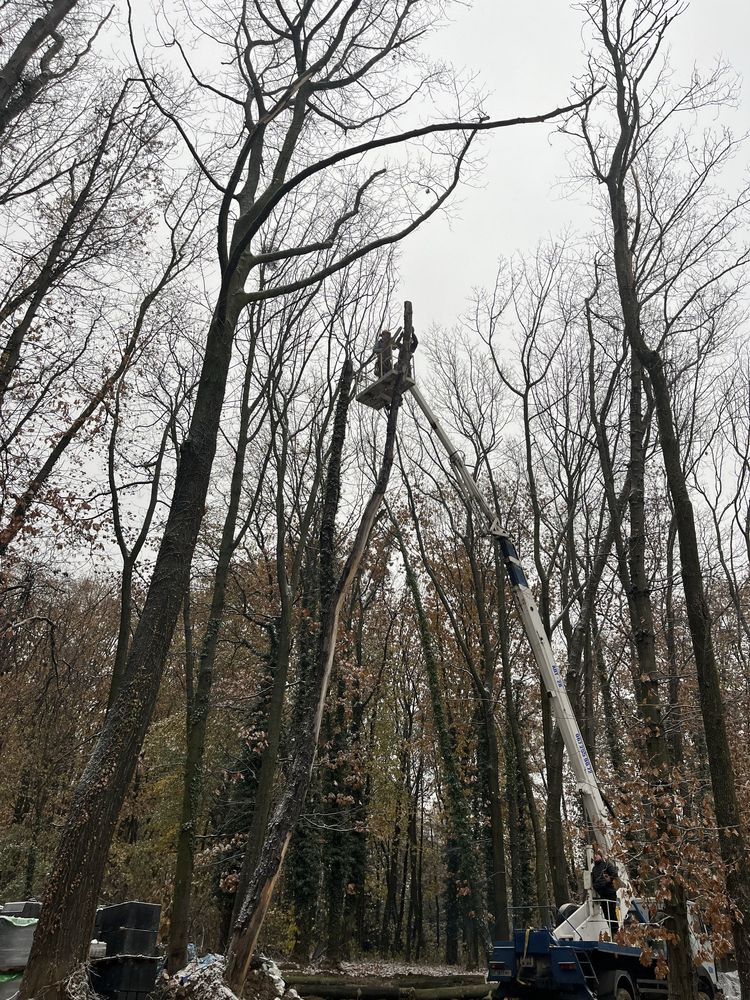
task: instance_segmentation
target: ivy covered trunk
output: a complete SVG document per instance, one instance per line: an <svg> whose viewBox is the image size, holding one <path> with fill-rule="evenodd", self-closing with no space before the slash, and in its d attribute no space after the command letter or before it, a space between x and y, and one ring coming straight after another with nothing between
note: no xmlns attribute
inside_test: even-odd
<svg viewBox="0 0 750 1000"><path fill-rule="evenodd" d="M401 551L407 582L415 610L425 664L433 721L445 786L446 807L450 826L449 835L451 846L447 853L449 861L449 884L452 878L460 879L469 922L477 928L478 936L485 944L488 940L488 932L484 915L485 895L479 873L470 816L444 706L444 696L439 676L437 658L423 604L418 581L409 556L403 536L396 522L392 519L393 528ZM447 941L447 948L452 954L453 942ZM450 963L458 959L447 956L446 960ZM449 937L448 926L445 934Z"/></svg>
<svg viewBox="0 0 750 1000"><path fill-rule="evenodd" d="M349 397L341 397L336 413L324 495L320 535L320 588L322 616L311 703L301 731L297 736L286 784L269 826L258 864L249 884L228 948L226 974L228 984L237 995L241 994L260 931L278 879L294 828L301 814L313 767L335 652L341 611L348 591L360 567L376 517L384 498L393 463L398 416L403 389L403 374L399 373L394 382L382 458L375 486L362 515L351 550L338 577L334 576L335 558L335 523L340 493L341 458L346 428L346 419ZM399 367L403 373L406 359L403 349Z"/></svg>

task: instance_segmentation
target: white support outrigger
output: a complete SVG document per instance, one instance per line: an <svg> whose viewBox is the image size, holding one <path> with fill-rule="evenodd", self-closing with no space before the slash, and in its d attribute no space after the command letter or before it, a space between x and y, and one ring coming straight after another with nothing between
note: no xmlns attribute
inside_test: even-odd
<svg viewBox="0 0 750 1000"><path fill-rule="evenodd" d="M541 676L572 767L587 819L593 830L597 841L609 855L613 842L609 813L602 796L597 779L548 637L514 544L469 471L460 452L453 443L415 382L411 365L403 372L397 364L358 394L358 401L377 410L389 406L395 379L402 374L402 391L410 393L446 452L456 477L456 488L464 499L474 503L485 517L490 534L497 540L508 577L514 602ZM565 907L566 914L554 931L559 939L594 939L611 933L610 923L595 895L591 881L592 849L587 847L587 869L584 874L585 900L579 907ZM632 894L621 863L621 886L618 890L618 921L621 925L632 904Z"/></svg>

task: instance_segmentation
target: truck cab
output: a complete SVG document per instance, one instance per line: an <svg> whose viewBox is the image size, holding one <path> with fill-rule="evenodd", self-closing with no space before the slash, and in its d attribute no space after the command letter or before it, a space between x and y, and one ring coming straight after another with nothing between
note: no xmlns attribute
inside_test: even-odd
<svg viewBox="0 0 750 1000"><path fill-rule="evenodd" d="M497 1000L617 1000L655 1000L668 997L668 982L656 976L656 961L643 963L641 949L602 939L562 939L550 928L533 929L527 928L514 931L512 940L494 942L488 968L488 981L497 984L493 997ZM723 1000L715 967L712 963L705 963L698 968L698 1000Z"/></svg>

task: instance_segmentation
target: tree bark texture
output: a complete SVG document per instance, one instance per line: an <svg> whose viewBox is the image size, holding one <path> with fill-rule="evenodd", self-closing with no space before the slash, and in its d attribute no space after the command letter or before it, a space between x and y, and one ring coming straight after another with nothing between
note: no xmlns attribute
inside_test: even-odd
<svg viewBox="0 0 750 1000"><path fill-rule="evenodd" d="M54 77L50 64L63 48L64 39L58 30L64 19L75 7L79 0L53 0L45 14L35 19L23 35L0 71L0 136L12 120L30 107L46 84ZM29 65L47 42L48 46L40 55L38 69L34 72L28 72Z"/></svg>
<svg viewBox="0 0 750 1000"><path fill-rule="evenodd" d="M468 540L467 554L472 574L473 594L479 620L483 666L483 677L474 669L471 673L478 699L484 735L486 756L484 776L490 824L490 912L494 915L493 939L507 939L511 936L508 915L508 894L505 852L504 822L500 790L500 751L494 711L495 701L493 693L494 655L489 629L490 611L490 602L477 560L472 531Z"/></svg>

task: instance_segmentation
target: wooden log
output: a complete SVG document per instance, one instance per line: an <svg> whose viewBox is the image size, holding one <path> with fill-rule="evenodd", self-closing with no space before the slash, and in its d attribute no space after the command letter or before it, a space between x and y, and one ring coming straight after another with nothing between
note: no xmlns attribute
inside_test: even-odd
<svg viewBox="0 0 750 1000"><path fill-rule="evenodd" d="M491 986L486 983L463 985L452 985L429 988L402 987L391 985L345 983L337 984L318 984L304 983L294 987L302 997L321 997L327 1000L480 1000L490 994Z"/></svg>
<svg viewBox="0 0 750 1000"><path fill-rule="evenodd" d="M389 978L387 985L394 986L404 989L433 987L438 988L457 985L479 985L485 982L485 973L467 973L444 976L411 974ZM281 974L287 985L294 986L306 984L321 985L342 985L371 986L378 976L347 976L341 973L304 973L281 968Z"/></svg>
<svg viewBox="0 0 750 1000"><path fill-rule="evenodd" d="M394 985L398 985L402 988L427 988L431 987L438 988L450 986L467 986L480 985L486 983L486 975L481 973L437 977L435 976L408 976L394 980Z"/></svg>
<svg viewBox="0 0 750 1000"><path fill-rule="evenodd" d="M374 985L364 985L342 983L324 985L300 984L294 987L301 996L321 997L327 1000L355 1000L359 998L366 1000L401 1000L402 992L398 986Z"/></svg>
<svg viewBox="0 0 750 1000"><path fill-rule="evenodd" d="M478 1000L489 995L494 987L485 981L484 983L461 986L449 986L431 989L416 989L409 991L414 1000Z"/></svg>

